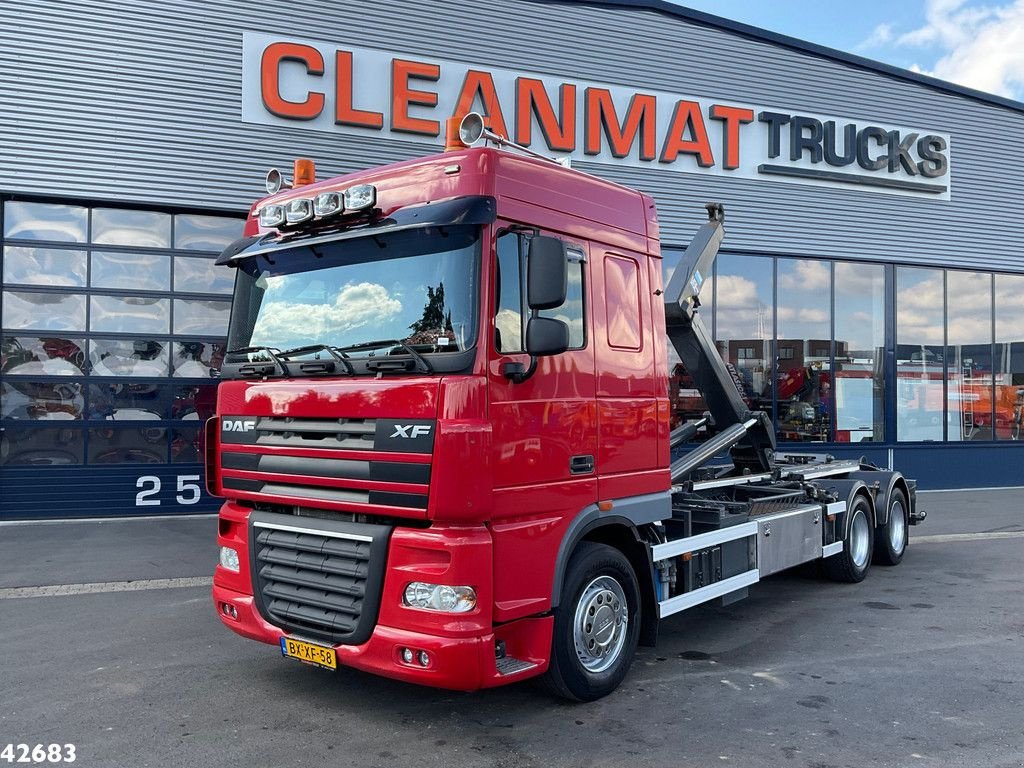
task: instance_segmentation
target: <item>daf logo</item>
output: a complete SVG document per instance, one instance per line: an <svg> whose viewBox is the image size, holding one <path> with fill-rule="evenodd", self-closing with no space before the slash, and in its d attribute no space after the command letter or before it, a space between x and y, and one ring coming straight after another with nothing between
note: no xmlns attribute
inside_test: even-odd
<svg viewBox="0 0 1024 768"><path fill-rule="evenodd" d="M231 419L224 419L222 422L223 431L228 432L246 432L254 429L256 425L256 420L243 420L239 419L235 420Z"/></svg>
<svg viewBox="0 0 1024 768"><path fill-rule="evenodd" d="M431 427L424 425L402 425L396 424L394 433L390 434L390 438L397 438L414 439L421 436L425 436L430 433Z"/></svg>

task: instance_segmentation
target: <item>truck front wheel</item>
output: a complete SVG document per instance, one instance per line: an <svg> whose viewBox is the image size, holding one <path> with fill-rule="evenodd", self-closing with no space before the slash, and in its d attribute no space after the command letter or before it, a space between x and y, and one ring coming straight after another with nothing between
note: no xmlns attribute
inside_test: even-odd
<svg viewBox="0 0 1024 768"><path fill-rule="evenodd" d="M610 546L582 541L571 558L565 575L559 607L556 609L550 666L547 675L548 686L558 695L574 701L591 701L609 694L621 683L628 671L637 647L640 627L640 597L637 579L629 560L620 552Z"/></svg>

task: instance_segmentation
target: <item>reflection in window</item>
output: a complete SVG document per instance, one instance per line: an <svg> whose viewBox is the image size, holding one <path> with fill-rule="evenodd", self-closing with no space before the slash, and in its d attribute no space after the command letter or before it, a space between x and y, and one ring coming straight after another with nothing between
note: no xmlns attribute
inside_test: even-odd
<svg viewBox="0 0 1024 768"><path fill-rule="evenodd" d="M88 444L88 464L157 463L165 463L167 459L166 429L159 427L134 427L112 426L89 429Z"/></svg>
<svg viewBox="0 0 1024 768"><path fill-rule="evenodd" d="M213 377L222 365L226 347L225 343L201 341L180 341L173 344L174 377L201 378L207 379Z"/></svg>
<svg viewBox="0 0 1024 768"><path fill-rule="evenodd" d="M90 343L91 374L95 376L166 376L168 372L168 354L166 342L137 339L92 339Z"/></svg>
<svg viewBox="0 0 1024 768"><path fill-rule="evenodd" d="M178 292L188 292L230 294L233 289L235 270L224 266L217 266L214 259L195 257L174 257L174 290Z"/></svg>
<svg viewBox="0 0 1024 768"><path fill-rule="evenodd" d="M14 283L40 285L77 287L86 285L87 270L85 251L19 246L7 246L3 252L3 281L9 284Z"/></svg>
<svg viewBox="0 0 1024 768"><path fill-rule="evenodd" d="M604 271L606 295L619 297L619 301L605 302L607 342L610 346L639 351L642 345L642 331L639 298L639 265L634 259L607 255L604 259Z"/></svg>
<svg viewBox="0 0 1024 768"><path fill-rule="evenodd" d="M216 394L216 385L208 384L207 385L181 386L174 387L170 411L170 418L175 420L198 421L204 421L214 415Z"/></svg>
<svg viewBox="0 0 1024 768"><path fill-rule="evenodd" d="M91 256L91 267L90 282L93 287L122 289L166 291L170 290L170 259L166 255L117 252L92 251Z"/></svg>
<svg viewBox="0 0 1024 768"><path fill-rule="evenodd" d="M995 381L995 425L996 439L1024 440L1024 363L1024 275L995 275L995 342L996 356L994 369Z"/></svg>
<svg viewBox="0 0 1024 768"><path fill-rule="evenodd" d="M6 291L3 296L2 326L7 329L31 329L61 331L85 331L85 297L81 295L22 291Z"/></svg>
<svg viewBox="0 0 1024 768"><path fill-rule="evenodd" d="M212 301L188 299L174 299L174 334L193 334L197 335L226 334L231 305L229 301Z"/></svg>
<svg viewBox="0 0 1024 768"><path fill-rule="evenodd" d="M569 259L566 301L560 307L550 310L542 310L538 313L540 317L546 317L559 320L567 325L569 330L569 349L581 349L585 347L584 304L583 254L569 250Z"/></svg>
<svg viewBox="0 0 1024 768"><path fill-rule="evenodd" d="M882 265L836 262L835 267L835 351L834 396L836 415L836 442L879 442L884 440L885 269Z"/></svg>
<svg viewBox="0 0 1024 768"><path fill-rule="evenodd" d="M681 361L672 343L666 338L665 342L669 372L670 423L673 429L687 422L701 419L708 410L703 394L696 388L692 378ZM713 313L714 283L712 275L706 275L699 296L701 305L698 309L698 316L709 334L712 332ZM681 251L665 249L663 253L662 271L663 275L663 290L667 289L682 254ZM694 441L703 441L710 434L706 428L700 428Z"/></svg>
<svg viewBox="0 0 1024 768"><path fill-rule="evenodd" d="M81 464L83 459L83 430L71 426L55 428L24 428L7 426L0 434L0 466L64 466Z"/></svg>
<svg viewBox="0 0 1024 768"><path fill-rule="evenodd" d="M166 418L167 400L167 389L165 385L150 383L127 382L89 384L89 418L94 420L131 421L162 420Z"/></svg>
<svg viewBox="0 0 1024 768"><path fill-rule="evenodd" d="M831 324L830 300L832 279L830 263L812 260L779 259L777 268L778 290L783 299L777 309L778 359L777 382L778 415L777 433L780 440L822 442L829 439L832 404L832 383L830 354Z"/></svg>
<svg viewBox="0 0 1024 768"><path fill-rule="evenodd" d="M54 382L35 382L22 379L0 382L0 419L62 421L82 419L84 407L84 398L82 384L74 380Z"/></svg>
<svg viewBox="0 0 1024 768"><path fill-rule="evenodd" d="M941 441L943 437L944 391L944 276L941 270L898 267L896 271L897 319L896 344L897 388L896 399L897 441Z"/></svg>
<svg viewBox="0 0 1024 768"><path fill-rule="evenodd" d="M5 375L54 376L79 376L85 374L85 343L83 339L46 338L18 336L5 336L0 343L0 372Z"/></svg>
<svg viewBox="0 0 1024 768"><path fill-rule="evenodd" d="M719 352L742 387L741 396L752 409L772 413L772 367L770 353L773 330L773 265L771 259L727 254L719 257L714 283L715 297L715 334Z"/></svg>
<svg viewBox="0 0 1024 768"><path fill-rule="evenodd" d="M170 248L171 218L169 214L150 211L100 208L94 208L92 215L92 242L99 244L164 248Z"/></svg>
<svg viewBox="0 0 1024 768"><path fill-rule="evenodd" d="M4 237L11 239L24 239L66 242L85 242L87 238L88 222L88 209L78 206L46 203L20 202L11 201L4 204Z"/></svg>
<svg viewBox="0 0 1024 768"><path fill-rule="evenodd" d="M992 419L993 370L992 365L992 275L987 273L965 272L949 270L946 274L947 296L947 334L945 359L947 366L947 411L948 415L947 440L993 440Z"/></svg>
<svg viewBox="0 0 1024 768"><path fill-rule="evenodd" d="M169 299L149 297L101 296L95 295L90 298L90 330L105 332L136 333L167 333L169 329Z"/></svg>
<svg viewBox="0 0 1024 768"><path fill-rule="evenodd" d="M174 248L219 252L236 239L241 237L244 223L244 219L202 215L180 214L174 218Z"/></svg>
<svg viewBox="0 0 1024 768"><path fill-rule="evenodd" d="M497 257L496 282L497 304L495 312L495 349L501 353L523 352L523 296L520 267L520 237L510 232L498 238L496 247Z"/></svg>
<svg viewBox="0 0 1024 768"><path fill-rule="evenodd" d="M199 463L203 461L200 442L202 434L202 430L190 427L184 427L171 430L171 462L176 463Z"/></svg>

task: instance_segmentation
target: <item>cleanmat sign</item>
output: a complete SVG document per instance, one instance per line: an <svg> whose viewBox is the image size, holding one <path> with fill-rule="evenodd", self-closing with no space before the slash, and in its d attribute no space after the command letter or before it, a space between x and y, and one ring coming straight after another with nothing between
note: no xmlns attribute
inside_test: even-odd
<svg viewBox="0 0 1024 768"><path fill-rule="evenodd" d="M625 86L594 83L349 46L249 32L243 34L242 119L248 122L439 144L445 118L475 110L486 115L492 131L554 157L768 181L823 185L945 200L950 196L950 136L930 130L887 124L870 119L829 116L779 107L745 104Z"/></svg>

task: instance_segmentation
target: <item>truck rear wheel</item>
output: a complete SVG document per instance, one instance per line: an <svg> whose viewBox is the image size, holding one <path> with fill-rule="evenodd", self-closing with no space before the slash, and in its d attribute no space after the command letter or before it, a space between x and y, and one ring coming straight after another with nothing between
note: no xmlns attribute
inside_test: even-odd
<svg viewBox="0 0 1024 768"><path fill-rule="evenodd" d="M823 560L823 566L826 576L834 581L856 583L864 579L871 563L874 538L872 534L870 502L863 496L857 495L847 513L849 517L843 551Z"/></svg>
<svg viewBox="0 0 1024 768"><path fill-rule="evenodd" d="M591 701L609 694L621 683L628 671L637 648L640 626L640 597L637 579L629 560L620 552L610 546L582 541L571 558L565 575L559 606L556 610L550 664L546 679L549 688L558 695L574 701Z"/></svg>
<svg viewBox="0 0 1024 768"><path fill-rule="evenodd" d="M886 524L877 528L875 532L874 553L874 561L879 564L891 566L897 565L901 561L906 549L908 538L908 506L904 492L895 488L888 498L888 512Z"/></svg>

